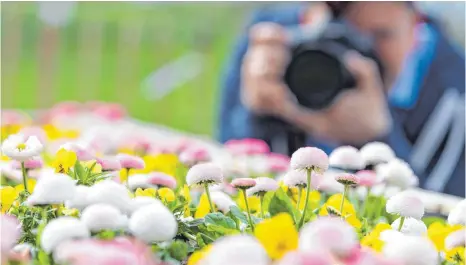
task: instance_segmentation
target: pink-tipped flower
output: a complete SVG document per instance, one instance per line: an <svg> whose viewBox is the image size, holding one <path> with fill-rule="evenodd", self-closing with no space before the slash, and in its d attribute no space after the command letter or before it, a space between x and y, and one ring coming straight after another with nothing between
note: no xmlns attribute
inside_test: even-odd
<svg viewBox="0 0 466 265"><path fill-rule="evenodd" d="M0 217L0 224L1 230L0 228L1 248L1 254L6 255L14 246L18 241L20 237L21 231L21 226L17 218L9 215L2 214Z"/></svg>
<svg viewBox="0 0 466 265"><path fill-rule="evenodd" d="M405 235L416 236L425 236L427 233L427 228L423 221L413 218L409 217L404 219L404 221L400 231L402 233ZM391 225L393 230L397 230L400 226L401 218L397 218Z"/></svg>
<svg viewBox="0 0 466 265"><path fill-rule="evenodd" d="M51 112L52 116L61 115L70 115L75 114L81 111L82 109L82 104L76 101L65 101L55 105L50 111Z"/></svg>
<svg viewBox="0 0 466 265"><path fill-rule="evenodd" d="M265 154L270 152L270 149L266 142L262 140L258 139L251 138L247 138L242 140L245 147L245 153L248 155L254 155Z"/></svg>
<svg viewBox="0 0 466 265"><path fill-rule="evenodd" d="M466 229L463 228L463 229L458 230L451 233L445 238L445 248L448 250L458 247L465 246L466 242Z"/></svg>
<svg viewBox="0 0 466 265"><path fill-rule="evenodd" d="M175 189L177 185L176 179L172 176L169 175L162 172L153 172L149 174L148 179L149 183L153 185L161 186L166 187L171 189Z"/></svg>
<svg viewBox="0 0 466 265"><path fill-rule="evenodd" d="M403 217L411 217L417 219L421 219L424 214L424 205L422 201L414 194L408 191L404 191L397 194L393 196L387 201L386 208L387 213L394 214L398 214Z"/></svg>
<svg viewBox="0 0 466 265"><path fill-rule="evenodd" d="M319 148L311 147L302 147L293 153L290 163L292 169L299 170L310 170L310 169L318 171L324 171L328 169L329 163L328 157L326 153Z"/></svg>
<svg viewBox="0 0 466 265"><path fill-rule="evenodd" d="M29 170L42 168L43 166L43 160L40 158L42 157L35 157L35 158L25 161L24 164L25 168ZM12 161L12 167L15 169L21 169L21 163L17 161Z"/></svg>
<svg viewBox="0 0 466 265"><path fill-rule="evenodd" d="M255 186L248 189L247 190L247 195L249 196L261 194L271 191L276 191L279 187L279 185L277 181L273 179L266 177L260 177L255 179L256 183L256 185Z"/></svg>
<svg viewBox="0 0 466 265"><path fill-rule="evenodd" d="M347 174L343 173L344 174L337 175L335 179L336 179L336 181L346 186L355 186L359 184L359 178L355 175L351 174Z"/></svg>
<svg viewBox="0 0 466 265"><path fill-rule="evenodd" d="M340 218L332 217L320 217L320 218L305 225L300 231L299 244L299 249L304 252L308 251L312 251L316 249L324 249L341 258L348 257L352 252L354 248L358 243L357 236L352 226Z"/></svg>
<svg viewBox="0 0 466 265"><path fill-rule="evenodd" d="M370 187L375 186L373 185L379 184L379 181L375 172L371 170L364 170L357 172L356 175L359 179L359 186Z"/></svg>
<svg viewBox="0 0 466 265"><path fill-rule="evenodd" d="M381 142L370 142L365 145L361 148L360 152L365 164L368 165L376 165L380 163L386 163L395 158L395 154L393 150L386 144Z"/></svg>
<svg viewBox="0 0 466 265"><path fill-rule="evenodd" d="M223 182L223 173L220 167L213 163L202 163L194 166L189 170L186 177L186 181L188 185L202 185L206 183L209 184L218 184Z"/></svg>
<svg viewBox="0 0 466 265"><path fill-rule="evenodd" d="M96 161L101 165L102 169L102 171L119 171L121 168L121 164L119 160L115 157L103 157L101 158L97 158Z"/></svg>
<svg viewBox="0 0 466 265"><path fill-rule="evenodd" d="M342 146L337 148L330 154L329 158L329 162L331 166L345 170L360 170L364 168L365 164L363 159L358 149L351 146Z"/></svg>
<svg viewBox="0 0 466 265"><path fill-rule="evenodd" d="M118 153L117 158L120 162L122 168L133 169L142 169L145 167L145 163L144 160L139 157L131 155L125 154L119 154Z"/></svg>
<svg viewBox="0 0 466 265"><path fill-rule="evenodd" d="M90 264L97 265L159 265L161 263L155 259L151 252L149 247L143 243L134 239L123 237L119 237L112 240L84 239L64 242L54 251L54 258L57 262L75 265L86 265Z"/></svg>
<svg viewBox="0 0 466 265"><path fill-rule="evenodd" d="M434 244L426 237L414 236L403 236L396 239L387 241L384 245L383 249L383 253L386 258L393 260L398 260L404 264L413 265L435 265L439 264L439 257Z"/></svg>
<svg viewBox="0 0 466 265"><path fill-rule="evenodd" d="M108 104L102 105L94 109L94 114L95 114L110 121L117 121L122 119L126 117L127 115L127 111L122 105L114 103L112 104Z"/></svg>
<svg viewBox="0 0 466 265"><path fill-rule="evenodd" d="M309 252L301 252L297 251L289 252L276 264L279 265L331 265L335 264L336 260L332 256L331 254L326 251L320 251L314 250Z"/></svg>
<svg viewBox="0 0 466 265"><path fill-rule="evenodd" d="M267 157L270 171L274 173L283 173L288 171L290 166L290 157L281 154L275 153L269 153L271 154L267 154Z"/></svg>
<svg viewBox="0 0 466 265"><path fill-rule="evenodd" d="M1 113L1 125L3 126L18 125L23 124L28 120L27 116L23 113L18 111L12 110L2 110Z"/></svg>
<svg viewBox="0 0 466 265"><path fill-rule="evenodd" d="M200 147L194 147L194 146L184 150L179 156L179 160L184 164L188 166L192 166L199 163L211 161L211 157L209 153L206 148Z"/></svg>
<svg viewBox="0 0 466 265"><path fill-rule="evenodd" d="M95 159L95 156L88 150L91 149L78 143L75 143L69 142L64 144L59 148L62 148L68 151L71 151L75 153L79 161L87 161Z"/></svg>
<svg viewBox="0 0 466 265"><path fill-rule="evenodd" d="M231 183L232 186L238 189L247 189L255 186L256 185L256 181L254 179L248 178L236 178L238 179L234 179Z"/></svg>
<svg viewBox="0 0 466 265"><path fill-rule="evenodd" d="M283 180L285 185L291 188L299 187L303 188L307 187L307 174L305 171L291 170L285 175ZM314 172L312 172L311 179L311 187L314 189L318 189L321 181L322 179L322 175L318 173Z"/></svg>

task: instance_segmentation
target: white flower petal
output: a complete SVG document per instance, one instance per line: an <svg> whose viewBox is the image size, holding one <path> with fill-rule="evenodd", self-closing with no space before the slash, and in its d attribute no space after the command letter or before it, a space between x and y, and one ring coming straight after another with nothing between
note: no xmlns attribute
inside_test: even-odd
<svg viewBox="0 0 466 265"><path fill-rule="evenodd" d="M50 221L44 229L41 238L41 245L45 252L49 253L53 251L59 244L67 240L79 238L86 238L90 237L90 233L86 226L79 220L75 218L71 217L59 217L51 221Z"/></svg>

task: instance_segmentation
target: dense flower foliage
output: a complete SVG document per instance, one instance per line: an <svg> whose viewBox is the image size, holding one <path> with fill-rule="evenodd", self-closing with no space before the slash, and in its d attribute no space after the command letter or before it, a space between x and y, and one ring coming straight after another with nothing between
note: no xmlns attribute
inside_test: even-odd
<svg viewBox="0 0 466 265"><path fill-rule="evenodd" d="M271 153L266 143L256 139L238 139L227 143L221 152L199 140L167 134L137 125L125 119L126 111L117 105L100 103L92 108L73 103L63 103L45 113L44 117L28 118L24 113L6 112L11 116L25 117L2 124L1 197L1 264L140 265L181 264L196 265L264 265L345 264L464 265L465 233L465 201L459 203L448 218L432 217L422 199L410 190L418 181L407 163L397 158L389 147L381 143L371 143L361 149L345 146L328 155L314 147L301 148L291 157ZM33 127L29 125L31 120L36 120Z"/></svg>

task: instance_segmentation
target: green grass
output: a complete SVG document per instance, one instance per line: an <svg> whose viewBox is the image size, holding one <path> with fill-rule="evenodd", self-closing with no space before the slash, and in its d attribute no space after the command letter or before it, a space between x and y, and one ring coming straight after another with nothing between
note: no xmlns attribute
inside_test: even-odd
<svg viewBox="0 0 466 265"><path fill-rule="evenodd" d="M39 20L37 14L37 4L32 2L4 2L2 6L2 55L11 52L7 59L2 59L2 94L2 108L14 108L29 109L49 107L55 103L66 100L75 100L79 101L98 100L118 102L125 105L133 116L139 119L167 125L179 129L196 133L212 135L215 129L220 72L227 57L250 9L252 4L234 3L159 3L151 5L141 5L125 2L79 2L73 19L64 28L50 29ZM205 71L195 79L178 88L161 100L154 101L146 99L141 90L141 83L148 74L168 62L188 52L195 51L203 53L206 57ZM11 47L13 33L19 31L21 35L18 52L13 54ZM94 26L100 37L83 34L81 29ZM121 34L132 34L139 31L140 40L134 40L127 38L122 40ZM47 48L52 56L40 59ZM101 37L101 46L97 40ZM41 86L41 82L48 85ZM95 66L96 61L101 63Z"/></svg>

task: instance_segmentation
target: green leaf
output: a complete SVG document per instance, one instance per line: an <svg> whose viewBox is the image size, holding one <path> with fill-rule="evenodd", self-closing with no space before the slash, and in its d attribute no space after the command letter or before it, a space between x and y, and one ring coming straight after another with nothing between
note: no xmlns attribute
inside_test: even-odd
<svg viewBox="0 0 466 265"><path fill-rule="evenodd" d="M82 180L80 181L85 181L87 178L86 172L84 168L78 160L77 160L74 167L75 174L77 175L77 179Z"/></svg>
<svg viewBox="0 0 466 265"><path fill-rule="evenodd" d="M207 214L204 218L206 224L209 225L217 225L221 226L225 228L231 229L235 229L236 227L234 220L233 220L229 217L217 212L218 213L213 213Z"/></svg>
<svg viewBox="0 0 466 265"><path fill-rule="evenodd" d="M196 240L200 248L202 248L206 246L206 243L205 243L203 238L201 234L202 233L198 233L197 235L196 233Z"/></svg>
<svg viewBox="0 0 466 265"><path fill-rule="evenodd" d="M48 255L43 251L39 251L38 256L38 258L39 264L43 265L47 265L51 264L50 261L49 255Z"/></svg>
<svg viewBox="0 0 466 265"><path fill-rule="evenodd" d="M185 226L192 227L196 227L204 223L206 221L202 218L198 218L200 219L195 219L191 221L184 223L187 225Z"/></svg>
<svg viewBox="0 0 466 265"><path fill-rule="evenodd" d="M168 251L171 257L179 261L181 261L185 259L187 257L188 253L188 245L184 242L177 240L176 240L169 246Z"/></svg>
<svg viewBox="0 0 466 265"><path fill-rule="evenodd" d="M264 196L263 200L263 204L264 210L265 210L269 209L270 203L274 195L274 192L267 192Z"/></svg>
<svg viewBox="0 0 466 265"><path fill-rule="evenodd" d="M290 214L295 221L299 219L301 215L298 211L293 205L290 198L287 195L283 190L282 188L279 188L275 193L271 200L269 207L269 211L272 216L274 216L280 213L284 212Z"/></svg>
<svg viewBox="0 0 466 265"><path fill-rule="evenodd" d="M249 224L247 217L237 206L230 206L230 213L235 217L241 221L241 222L245 224Z"/></svg>
<svg viewBox="0 0 466 265"><path fill-rule="evenodd" d="M213 224L211 224L207 226L207 231L212 232L216 232L221 234L222 235L229 235L238 233L239 232L235 229L232 229L226 228L222 226Z"/></svg>
<svg viewBox="0 0 466 265"><path fill-rule="evenodd" d="M94 162L91 166L90 168L86 169L87 171L87 178L89 178L91 176L92 172L92 171L96 165L97 163L98 162Z"/></svg>

